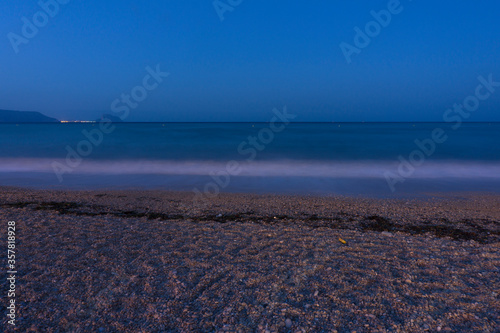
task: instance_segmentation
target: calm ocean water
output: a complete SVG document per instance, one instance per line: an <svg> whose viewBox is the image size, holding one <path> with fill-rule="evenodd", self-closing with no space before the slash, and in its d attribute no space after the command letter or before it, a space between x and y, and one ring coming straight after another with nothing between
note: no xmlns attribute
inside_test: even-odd
<svg viewBox="0 0 500 333"><path fill-rule="evenodd" d="M266 123L134 123L113 124L114 128L110 133L103 133L98 124L0 124L0 185L42 188L72 188L83 189L106 188L147 188L191 191L196 188L202 193L235 192L362 195L367 196L397 196L418 195L429 192L468 191L500 192L500 123L467 123L456 129L445 123L295 123L271 127Z"/></svg>

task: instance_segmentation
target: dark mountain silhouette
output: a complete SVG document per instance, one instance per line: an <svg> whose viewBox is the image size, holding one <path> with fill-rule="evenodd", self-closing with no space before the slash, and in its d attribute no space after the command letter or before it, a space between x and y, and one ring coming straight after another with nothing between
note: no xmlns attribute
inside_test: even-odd
<svg viewBox="0 0 500 333"><path fill-rule="evenodd" d="M0 110L0 123L35 123L40 122L47 123L51 123L60 122L57 119L46 116L39 112L23 111Z"/></svg>

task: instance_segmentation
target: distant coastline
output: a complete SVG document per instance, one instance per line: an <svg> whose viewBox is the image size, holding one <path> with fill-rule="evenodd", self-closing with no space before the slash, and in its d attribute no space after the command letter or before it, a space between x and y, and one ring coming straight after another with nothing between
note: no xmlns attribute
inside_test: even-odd
<svg viewBox="0 0 500 333"><path fill-rule="evenodd" d="M94 123L106 120L114 123L118 123L123 122L120 118L113 115L107 114L103 114L100 118L93 120L89 120L69 121L61 120L51 117L45 115L40 112L32 111L0 110L0 123L79 123L83 122L86 123L90 122Z"/></svg>
<svg viewBox="0 0 500 333"><path fill-rule="evenodd" d="M119 117L109 114L104 114L99 118L92 120L60 120L46 115L40 112L34 111L24 111L6 110L0 109L0 124L4 123L8 124L23 123L97 123L105 120L114 123L170 123L174 124L179 123L249 123L253 124L266 123L266 121L193 121L124 121ZM326 123L342 125L347 124L379 124L406 123L419 124L434 123L436 124L447 123L443 121L290 121L291 123L300 124L328 124ZM493 121L462 121L465 123L499 123L500 121L491 120Z"/></svg>
<svg viewBox="0 0 500 333"><path fill-rule="evenodd" d="M59 123L59 120L55 118L49 117L39 112L29 111L0 110L0 123Z"/></svg>

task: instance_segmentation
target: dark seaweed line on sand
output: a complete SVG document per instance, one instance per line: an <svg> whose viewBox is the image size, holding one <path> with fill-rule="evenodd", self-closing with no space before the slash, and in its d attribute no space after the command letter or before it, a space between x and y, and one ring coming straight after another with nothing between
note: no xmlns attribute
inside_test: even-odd
<svg viewBox="0 0 500 333"><path fill-rule="evenodd" d="M326 228L333 229L384 232L400 232L412 235L431 234L441 238L448 237L458 241L472 240L484 244L500 242L500 232L482 227L479 223L499 225L500 222L482 219L478 220L469 219L453 222L443 218L436 221L427 221L423 223L406 225L395 223L389 219L378 215L364 216L351 215L339 212L338 216L322 217L316 215L302 216L297 217L285 215L262 216L256 215L252 212L229 214L186 216L179 214L169 214L153 212L144 212L129 210L121 211L111 210L105 206L97 205L84 205L73 202L55 202L23 202L3 204L0 207L11 208L29 208L33 210L42 210L55 211L59 213L80 216L100 216L109 215L124 218L146 218L152 220L158 219L163 220L188 220L200 222L216 221L221 223L234 222L252 222L262 224L298 224L311 228Z"/></svg>

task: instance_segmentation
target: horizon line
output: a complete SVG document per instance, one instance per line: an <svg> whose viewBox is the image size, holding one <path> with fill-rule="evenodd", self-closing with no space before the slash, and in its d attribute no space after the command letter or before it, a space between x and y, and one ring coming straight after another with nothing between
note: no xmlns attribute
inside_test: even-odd
<svg viewBox="0 0 500 333"><path fill-rule="evenodd" d="M202 124L218 124L222 123L233 124L248 124L263 123L261 124L271 123L268 121L122 121L118 122L110 121L114 124L148 124L181 124L185 123ZM441 121L299 121L301 122L291 121L288 123L301 124L346 124L377 123L381 124L386 123L436 123L449 124L449 122ZM79 120L75 121L65 121L43 122L0 122L0 124L88 124L99 123L98 121ZM500 121L463 121L463 123L500 123Z"/></svg>

